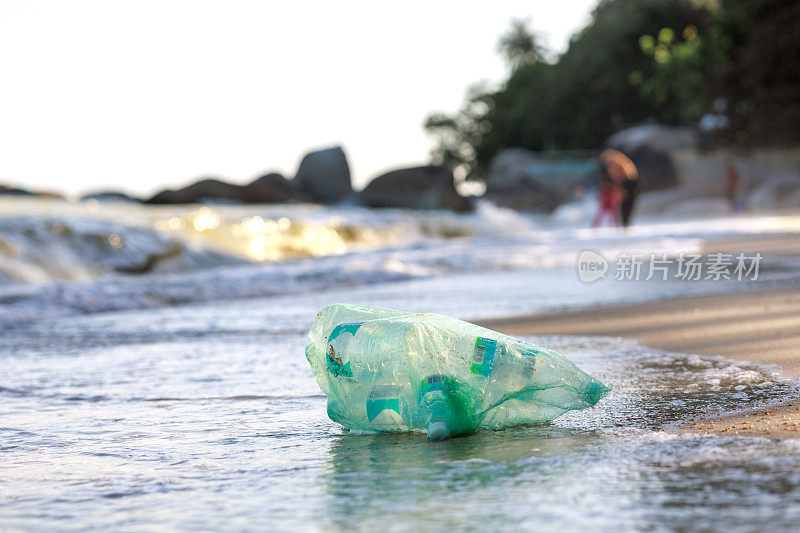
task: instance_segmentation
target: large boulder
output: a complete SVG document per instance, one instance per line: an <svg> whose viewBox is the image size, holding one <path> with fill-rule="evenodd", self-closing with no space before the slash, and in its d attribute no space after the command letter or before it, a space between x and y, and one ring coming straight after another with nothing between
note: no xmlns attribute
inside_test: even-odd
<svg viewBox="0 0 800 533"><path fill-rule="evenodd" d="M758 209L769 209L792 208L800 207L800 174L778 176L767 180L756 188L749 194L747 203L750 207Z"/></svg>
<svg viewBox="0 0 800 533"><path fill-rule="evenodd" d="M590 182L596 173L597 165L593 160L584 158L562 159L557 160L547 159L536 153L522 148L511 148L502 151L492 160L485 178L486 186L485 198L498 205L519 210L551 212L559 205L571 199L576 189Z"/></svg>
<svg viewBox="0 0 800 533"><path fill-rule="evenodd" d="M754 207L765 207L783 205L792 205L792 183L800 183L800 148L770 148L745 152L722 150L707 151L683 150L672 155L677 168L681 184L701 191L705 195L727 197L727 166L732 165L740 174L739 187L740 199L745 200L744 195L760 191L746 203Z"/></svg>
<svg viewBox="0 0 800 533"><path fill-rule="evenodd" d="M155 204L182 204L197 203L206 200L225 200L240 201L243 196L242 187L235 185L213 178L205 178L188 186L177 190L167 189L159 192L145 202Z"/></svg>
<svg viewBox="0 0 800 533"><path fill-rule="evenodd" d="M490 201L495 205L520 211L526 211L548 213L552 212L565 201L545 186L536 182L522 183L512 189L497 190L488 188L483 198Z"/></svg>
<svg viewBox="0 0 800 533"><path fill-rule="evenodd" d="M370 207L384 207L422 209L447 209L459 212L465 212L470 211L472 207L470 201L458 193L454 185L454 180L452 172L444 166L427 165L416 167L399 169L381 175L373 179L357 196L358 203Z"/></svg>
<svg viewBox="0 0 800 533"><path fill-rule="evenodd" d="M81 201L94 200L101 202L140 202L140 200L125 193L120 191L105 190L85 194L81 197Z"/></svg>
<svg viewBox="0 0 800 533"><path fill-rule="evenodd" d="M211 178L201 180L181 189L175 190L168 189L158 193L146 201L146 203L157 204L181 204L198 203L204 201L228 201L240 203L282 203L304 199L304 195L295 189L292 184L281 175L276 173L270 173L259 178L247 185L242 186Z"/></svg>
<svg viewBox="0 0 800 533"><path fill-rule="evenodd" d="M638 168L640 187L642 191L658 190L673 187L679 184L679 177L672 156L676 151L697 147L697 136L694 128L671 126L656 124L644 124L622 130L611 136L605 143L606 147L621 151L631 159Z"/></svg>
<svg viewBox="0 0 800 533"><path fill-rule="evenodd" d="M256 198L252 201L263 203L283 203L308 200L307 196L296 188L294 184L279 173L272 172L258 178L248 185L246 187L251 198Z"/></svg>
<svg viewBox="0 0 800 533"><path fill-rule="evenodd" d="M338 146L308 153L302 159L294 180L296 186L314 200L321 203L330 204L341 202L353 194L350 172L346 157L342 148Z"/></svg>

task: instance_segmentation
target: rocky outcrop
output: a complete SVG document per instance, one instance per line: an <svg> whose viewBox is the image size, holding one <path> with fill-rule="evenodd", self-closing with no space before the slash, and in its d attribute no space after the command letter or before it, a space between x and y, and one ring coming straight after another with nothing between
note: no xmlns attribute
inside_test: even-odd
<svg viewBox="0 0 800 533"><path fill-rule="evenodd" d="M749 207L759 209L768 209L795 208L800 207L800 174L779 176L766 180L751 192L747 198Z"/></svg>
<svg viewBox="0 0 800 533"><path fill-rule="evenodd" d="M242 201L246 197L242 187L211 178L207 178L201 180L186 187L176 190L168 189L161 191L146 201L146 203L157 204L182 204L197 203L206 200L225 200Z"/></svg>
<svg viewBox="0 0 800 533"><path fill-rule="evenodd" d="M213 178L204 179L181 189L173 190L169 189L161 191L144 202L154 204L177 204L196 203L204 201L228 201L240 203L281 203L301 201L308 201L326 204L334 204L350 198L353 193L347 160L341 146L310 152L303 157L294 180L288 180L278 173L269 173L244 186L237 185Z"/></svg>
<svg viewBox="0 0 800 533"><path fill-rule="evenodd" d="M632 160L638 169L640 187L642 191L648 191L659 190L673 187L679 184L679 176L672 155L675 151L691 148L698 144L694 128L670 126L658 124L645 124L622 130L611 136L606 142L606 147L616 149L622 152Z"/></svg>
<svg viewBox="0 0 800 533"><path fill-rule="evenodd" d="M10 185L0 184L0 195L19 196L32 196L55 199L64 199L61 194L49 191L34 191L15 187Z"/></svg>
<svg viewBox="0 0 800 533"><path fill-rule="evenodd" d="M483 198L498 206L513 209L519 211L525 211L546 213L550 213L564 201L555 195L547 188L537 184L534 183L530 184L524 184L510 190L497 191L497 190L488 191L484 194Z"/></svg>
<svg viewBox="0 0 800 533"><path fill-rule="evenodd" d="M327 204L339 203L353 194L349 166L343 149L339 146L311 152L304 156L293 181L298 189L309 196L314 201Z"/></svg>
<svg viewBox="0 0 800 533"><path fill-rule="evenodd" d="M449 169L443 166L428 165L416 167L399 169L381 175L373 179L357 196L357 203L370 207L387 208L434 209L445 209L461 212L466 212L472 209L470 201L458 193L454 185L453 174Z"/></svg>
<svg viewBox="0 0 800 533"><path fill-rule="evenodd" d="M780 209L800 206L800 150L775 148L758 150L745 153L726 150L704 151L689 148L676 150L671 156L677 170L680 185L674 188L644 193L638 200L636 210L644 214L657 213L672 214L682 210L681 204L698 205L701 200L720 200L727 204L727 166L732 165L740 175L736 197L749 209Z"/></svg>
<svg viewBox="0 0 800 533"><path fill-rule="evenodd" d="M0 195L30 196L35 195L35 193L26 189L17 188L13 186L0 184Z"/></svg>
<svg viewBox="0 0 800 533"><path fill-rule="evenodd" d="M283 203L309 200L307 196L296 188L294 184L279 173L272 172L258 178L247 186L252 197L257 198L259 203Z"/></svg>
<svg viewBox="0 0 800 533"><path fill-rule="evenodd" d="M241 203L280 203L303 200L305 196L294 188L292 184L281 175L276 173L270 173L259 178L247 185L242 186L229 183L216 179L203 179L182 189L161 191L146 201L146 203L157 204L179 204L198 203L204 201L229 201Z"/></svg>
<svg viewBox="0 0 800 533"><path fill-rule="evenodd" d="M576 189L592 181L597 169L596 162L588 159L574 159L554 160L546 159L534 152L519 148L511 148L501 152L492 160L485 179L486 185L485 198L498 205L519 210L549 212L570 199Z"/></svg>
<svg viewBox="0 0 800 533"><path fill-rule="evenodd" d="M94 200L101 202L140 202L141 200L119 191L100 191L86 194L81 197L81 201Z"/></svg>

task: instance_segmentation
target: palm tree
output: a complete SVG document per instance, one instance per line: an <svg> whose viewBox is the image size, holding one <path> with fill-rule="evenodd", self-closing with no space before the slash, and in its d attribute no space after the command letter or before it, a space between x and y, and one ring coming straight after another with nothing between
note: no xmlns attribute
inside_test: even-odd
<svg viewBox="0 0 800 533"><path fill-rule="evenodd" d="M529 29L529 20L525 19L512 19L511 23L511 27L500 39L498 45L498 49L504 56L513 69L516 69L523 65L543 61L544 57L544 48L538 44L538 37L533 31Z"/></svg>

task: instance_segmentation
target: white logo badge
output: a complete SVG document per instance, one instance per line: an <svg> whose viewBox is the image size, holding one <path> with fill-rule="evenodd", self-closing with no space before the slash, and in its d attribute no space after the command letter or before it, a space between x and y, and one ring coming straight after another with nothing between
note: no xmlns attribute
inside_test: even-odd
<svg viewBox="0 0 800 533"><path fill-rule="evenodd" d="M608 269L608 263L604 257L598 253L592 250L584 250L578 255L577 270L579 279L583 282L590 283L604 278Z"/></svg>

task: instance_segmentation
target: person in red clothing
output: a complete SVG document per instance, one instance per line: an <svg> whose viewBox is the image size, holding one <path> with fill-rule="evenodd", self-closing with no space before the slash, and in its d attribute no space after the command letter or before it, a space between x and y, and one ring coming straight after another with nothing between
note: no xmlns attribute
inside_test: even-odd
<svg viewBox="0 0 800 533"><path fill-rule="evenodd" d="M622 198L622 184L625 177L625 171L615 154L620 153L615 150L606 150L599 155L599 160L603 168L599 184L598 204L598 211L592 223L592 227L599 227L607 214L610 219L613 226L620 226L620 206Z"/></svg>
<svg viewBox="0 0 800 533"><path fill-rule="evenodd" d="M738 170L732 159L728 158L725 162L726 186L726 195L732 211L739 212L744 210L744 205L739 199L739 194L741 178Z"/></svg>

